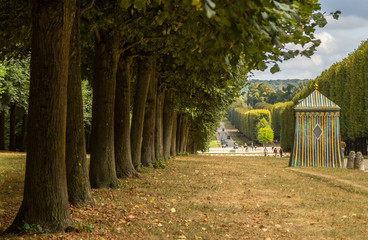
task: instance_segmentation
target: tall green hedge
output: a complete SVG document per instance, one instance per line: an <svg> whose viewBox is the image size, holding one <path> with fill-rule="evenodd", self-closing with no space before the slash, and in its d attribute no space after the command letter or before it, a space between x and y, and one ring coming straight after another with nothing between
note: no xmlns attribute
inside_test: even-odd
<svg viewBox="0 0 368 240"><path fill-rule="evenodd" d="M280 112L281 126L280 133L280 137L281 147L282 147L284 151L291 151L293 146L294 138L294 129L295 124L294 117L294 110L293 112L294 103L291 101L283 104L282 109Z"/></svg>
<svg viewBox="0 0 368 240"><path fill-rule="evenodd" d="M283 103L278 103L274 104L271 110L271 122L272 122L271 126L274 132L274 138L280 140L281 124L281 113L283 109L287 106L287 103Z"/></svg>
<svg viewBox="0 0 368 240"><path fill-rule="evenodd" d="M299 100L309 95L313 90L314 83L318 83L319 87L318 90L327 97L341 107L340 114L340 126L342 139L348 142L348 144L352 149L362 151L363 153L367 153L366 143L368 138L368 54L368 41L365 41L360 45L358 49L340 62L335 64L325 71L319 76L306 88L294 96L293 103L297 104ZM359 144L358 148L354 147L354 143L356 147Z"/></svg>
<svg viewBox="0 0 368 240"><path fill-rule="evenodd" d="M249 111L243 108L235 108L232 114L232 118L234 122L235 127L239 129L242 133L252 140L257 141L258 136L258 132L259 130L257 126L263 117L267 122L270 127L271 123L271 115L270 111L263 109L255 110L251 110Z"/></svg>

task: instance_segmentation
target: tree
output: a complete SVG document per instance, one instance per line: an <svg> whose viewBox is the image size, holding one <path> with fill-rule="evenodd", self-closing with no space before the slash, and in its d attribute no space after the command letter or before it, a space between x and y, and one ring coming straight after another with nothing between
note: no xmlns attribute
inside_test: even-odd
<svg viewBox="0 0 368 240"><path fill-rule="evenodd" d="M145 109L144 120L143 132L142 153L141 159L143 166L150 166L154 163L155 155L155 138L156 116L157 84L156 67L156 61L154 61L151 78L150 79L150 83L147 98Z"/></svg>
<svg viewBox="0 0 368 240"><path fill-rule="evenodd" d="M131 148L130 133L130 103L131 99L130 95L131 77L131 66L133 58L126 53L120 55L117 74L116 79L116 88L114 122L114 137L115 163L117 178L132 177L138 176L132 162Z"/></svg>
<svg viewBox="0 0 368 240"><path fill-rule="evenodd" d="M273 131L270 127L267 127L259 129L258 134L258 141L263 144L266 143L272 142L274 137Z"/></svg>
<svg viewBox="0 0 368 240"><path fill-rule="evenodd" d="M91 149L90 170L89 174L92 188L117 187L119 184L116 174L115 162L114 139L114 110L116 83L116 75L118 63L120 55L119 49L120 39L111 29L100 29L100 31L96 32L94 69L93 84L92 128L91 137Z"/></svg>
<svg viewBox="0 0 368 240"><path fill-rule="evenodd" d="M74 205L80 205L93 204L94 202L92 197L90 183L88 173L88 167L86 155L85 133L84 129L83 110L82 85L81 68L81 52L80 29L80 22L81 12L80 1L77 1L77 8L72 30L71 39L70 51L69 74L67 92L67 113L66 136L66 164L67 174L68 194L69 202Z"/></svg>
<svg viewBox="0 0 368 240"><path fill-rule="evenodd" d="M138 62L138 66L137 83L136 90L134 98L132 119L131 132L131 140L132 158L133 166L139 171L141 163L142 139L144 120L144 115L145 107L149 86L149 84L152 72L152 59L148 58L139 58Z"/></svg>
<svg viewBox="0 0 368 240"><path fill-rule="evenodd" d="M262 119L258 122L257 127L257 129L261 130L259 129L263 128L269 128L270 126L269 122L266 122L268 121L264 118L260 118Z"/></svg>
<svg viewBox="0 0 368 240"><path fill-rule="evenodd" d="M65 154L67 87L70 36L75 12L76 1L53 1L33 1L32 10L32 34L31 72L29 109L29 120L27 142L28 149L27 154L24 193L22 204L14 221L7 231L12 232L18 232L25 223L38 225L51 231L63 231L72 224L69 212L66 178Z"/></svg>

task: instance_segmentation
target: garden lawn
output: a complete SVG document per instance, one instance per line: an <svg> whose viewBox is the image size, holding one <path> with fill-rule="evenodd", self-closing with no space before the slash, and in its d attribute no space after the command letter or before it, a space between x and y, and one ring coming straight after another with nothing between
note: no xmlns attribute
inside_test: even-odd
<svg viewBox="0 0 368 240"><path fill-rule="evenodd" d="M82 208L71 208L72 217L75 223L75 231L67 233L37 235L37 239L61 238L66 239L235 239L366 239L368 234L368 192L354 187L348 183L368 186L367 173L343 169L301 168L295 169L309 172L300 172L287 167L288 159L268 157L194 156L179 156L171 160L165 169L147 169L142 175L143 179L131 179L123 180L119 189L92 190L96 205ZM0 153L0 233L10 225L21 203L25 161L25 155ZM11 239L34 239L34 232L21 236L7 236ZM345 183L335 181L335 179L346 179ZM315 176L315 173L326 177Z"/></svg>

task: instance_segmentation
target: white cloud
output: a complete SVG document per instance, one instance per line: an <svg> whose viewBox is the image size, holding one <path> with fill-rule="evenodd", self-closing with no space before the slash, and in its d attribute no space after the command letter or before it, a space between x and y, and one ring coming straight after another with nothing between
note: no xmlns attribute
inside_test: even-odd
<svg viewBox="0 0 368 240"><path fill-rule="evenodd" d="M321 44L317 49L315 53L311 58L301 57L300 56L289 60L279 64L281 71L275 74L271 74L268 69L264 72L254 71L255 75L251 78L268 80L273 79L287 79L298 78L302 79L307 78L314 79L333 64L340 61L358 48L360 44L368 39L368 14L366 14L368 8L364 10L365 15L362 14L363 10L358 6L368 6L368 0L353 0L356 4L354 4L355 9L358 13L354 15L354 8L349 5L353 4L348 1L336 0L337 7L332 10L335 0L322 0L322 10L327 12L341 10L342 13L338 21L328 17L328 24L324 28L316 30L315 37L321 40ZM327 1L331 10L324 10L323 7ZM357 4L357 2L361 2L363 5Z"/></svg>
<svg viewBox="0 0 368 240"><path fill-rule="evenodd" d="M332 18L331 16L326 16L328 23L324 28L321 29L328 29L329 31L338 30L342 30L346 29L350 31L350 30L362 28L367 28L368 23L368 19L356 16L340 16L338 20Z"/></svg>
<svg viewBox="0 0 368 240"><path fill-rule="evenodd" d="M323 60L321 55L320 54L316 54L311 57L311 61L312 61L314 65L318 66L323 64Z"/></svg>
<svg viewBox="0 0 368 240"><path fill-rule="evenodd" d="M335 51L336 49L336 40L330 33L323 31L325 32L317 33L315 35L316 38L321 40L321 43L319 47L318 48L318 52L321 53L331 53Z"/></svg>

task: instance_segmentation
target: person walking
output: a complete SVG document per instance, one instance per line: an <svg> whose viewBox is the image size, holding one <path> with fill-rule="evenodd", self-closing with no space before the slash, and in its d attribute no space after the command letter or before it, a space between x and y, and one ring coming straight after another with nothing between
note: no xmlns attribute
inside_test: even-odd
<svg viewBox="0 0 368 240"><path fill-rule="evenodd" d="M282 158L283 153L283 149L281 148L279 149L280 157Z"/></svg>
<svg viewBox="0 0 368 240"><path fill-rule="evenodd" d="M276 159L277 155L277 148L275 146L274 151L274 156Z"/></svg>
<svg viewBox="0 0 368 240"><path fill-rule="evenodd" d="M264 151L264 155L266 158L268 151L266 147L265 146Z"/></svg>

